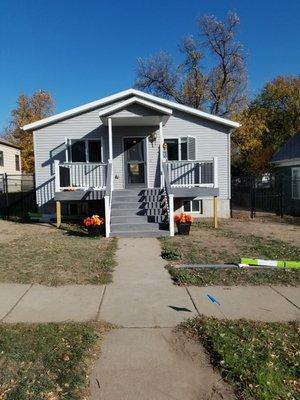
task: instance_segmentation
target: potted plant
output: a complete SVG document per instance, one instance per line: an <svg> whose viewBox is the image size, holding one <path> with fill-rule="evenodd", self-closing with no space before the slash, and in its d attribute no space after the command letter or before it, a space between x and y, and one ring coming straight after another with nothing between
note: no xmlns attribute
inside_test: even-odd
<svg viewBox="0 0 300 400"><path fill-rule="evenodd" d="M182 213L178 215L175 215L174 219L177 225L178 233L178 234L183 235L189 235L192 221L192 216L188 214L184 213Z"/></svg>
<svg viewBox="0 0 300 400"><path fill-rule="evenodd" d="M104 218L100 217L97 215L93 215L93 216L85 218L83 222L86 227L87 227L89 235L94 236L99 236L103 233Z"/></svg>

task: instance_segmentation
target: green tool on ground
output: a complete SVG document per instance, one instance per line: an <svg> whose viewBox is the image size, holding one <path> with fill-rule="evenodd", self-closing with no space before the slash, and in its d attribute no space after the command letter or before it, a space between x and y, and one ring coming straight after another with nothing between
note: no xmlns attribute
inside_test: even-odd
<svg viewBox="0 0 300 400"><path fill-rule="evenodd" d="M277 260L279 261L273 260L254 259L250 258L241 258L240 264L241 263L242 265L261 266L275 267L284 268L300 268L300 261L293 261Z"/></svg>

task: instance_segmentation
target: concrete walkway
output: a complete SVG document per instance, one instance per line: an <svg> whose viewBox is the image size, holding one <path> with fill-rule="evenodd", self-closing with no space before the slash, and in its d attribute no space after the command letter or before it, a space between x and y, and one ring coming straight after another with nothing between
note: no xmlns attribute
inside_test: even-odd
<svg viewBox="0 0 300 400"><path fill-rule="evenodd" d="M118 265L115 270L113 283L107 286L77 285L58 287L48 287L37 285L0 284L0 321L8 323L19 322L50 322L103 320L114 324L118 327L107 334L101 346L101 357L96 363L91 379L91 388L92 400L157 400L178 399L197 400L202 399L218 400L235 398L231 388L225 384L218 373L213 370L203 349L200 345L173 332L173 328L185 318L201 314L223 318L244 318L267 321L285 321L299 319L300 293L299 288L283 287L178 287L173 285L160 255L161 249L157 239L138 239L120 239L117 255ZM217 300L218 304L211 303L208 294Z"/></svg>

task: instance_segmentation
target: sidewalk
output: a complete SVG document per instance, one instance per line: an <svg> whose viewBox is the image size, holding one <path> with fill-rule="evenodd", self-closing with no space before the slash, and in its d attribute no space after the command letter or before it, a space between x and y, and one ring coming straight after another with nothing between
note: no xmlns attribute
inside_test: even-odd
<svg viewBox="0 0 300 400"><path fill-rule="evenodd" d="M285 321L299 319L300 293L299 288L285 287L178 287L173 285L160 254L160 246L157 239L138 239L120 239L117 255L118 265L115 270L112 284L106 286L78 285L59 287L47 287L39 285L0 284L0 321L8 323L21 322L50 322L104 320L114 324L118 327L107 334L101 347L101 357L97 361L90 379L92 400L152 400L183 399L190 400L209 399L214 400L235 399L233 391L213 369L202 346L174 333L173 328L185 318L203 314L220 318L245 318L266 321ZM208 294L217 300L217 304L210 301Z"/></svg>
<svg viewBox="0 0 300 400"><path fill-rule="evenodd" d="M0 284L0 322L50 322L104 320L123 327L144 328L149 327L173 328L185 318L200 314L222 318L245 318L266 321L286 321L300 319L300 290L296 287L271 286L221 287L180 287L173 285L168 273L164 268L165 262L161 259L159 242L155 239L146 238L142 239L134 239L120 239L117 255L118 265L115 270L112 284L105 286L81 285L73 285L58 287L49 287L38 285L6 284ZM214 296L220 305L212 303L208 298L208 294Z"/></svg>

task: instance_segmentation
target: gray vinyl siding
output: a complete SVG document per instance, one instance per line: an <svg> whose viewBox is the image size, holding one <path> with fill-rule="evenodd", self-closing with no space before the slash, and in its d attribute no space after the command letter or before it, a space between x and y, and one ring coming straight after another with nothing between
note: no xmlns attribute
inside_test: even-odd
<svg viewBox="0 0 300 400"><path fill-rule="evenodd" d="M216 123L192 116L186 113L175 111L169 119L165 126L163 128L163 134L164 138L171 138L193 136L196 138L196 160L208 160L214 157L218 157L218 168L220 196L221 198L228 199L230 195L230 181L229 172L230 164L229 156L230 134L229 136L230 128Z"/></svg>
<svg viewBox="0 0 300 400"><path fill-rule="evenodd" d="M66 162L66 154L65 139L96 138L102 138L103 153L104 157L103 161L107 163L108 155L108 142L107 127L102 125L99 115L100 108L42 128L34 132L35 165L37 192L37 198L39 206L45 205L44 209L47 210L47 204L53 212L54 184L54 172L53 163L55 159ZM230 139L229 128L179 111L175 111L163 128L163 134L165 138L185 136L194 136L196 140L196 160L207 160L218 156L219 166L219 178L220 198L229 198L229 143ZM123 136L148 136L155 133L157 138L154 142L148 141L148 187L156 187L160 185L159 140L159 127L113 127L113 172L115 189L120 189L124 187L124 179ZM134 116L149 113L153 115L158 114L153 110L143 110L138 106L133 106L124 111L124 116L129 113ZM118 179L114 179L117 174Z"/></svg>
<svg viewBox="0 0 300 400"><path fill-rule="evenodd" d="M136 104L133 104L111 115L115 117L128 117L147 116L162 115L158 111L150 109L140 105Z"/></svg>

